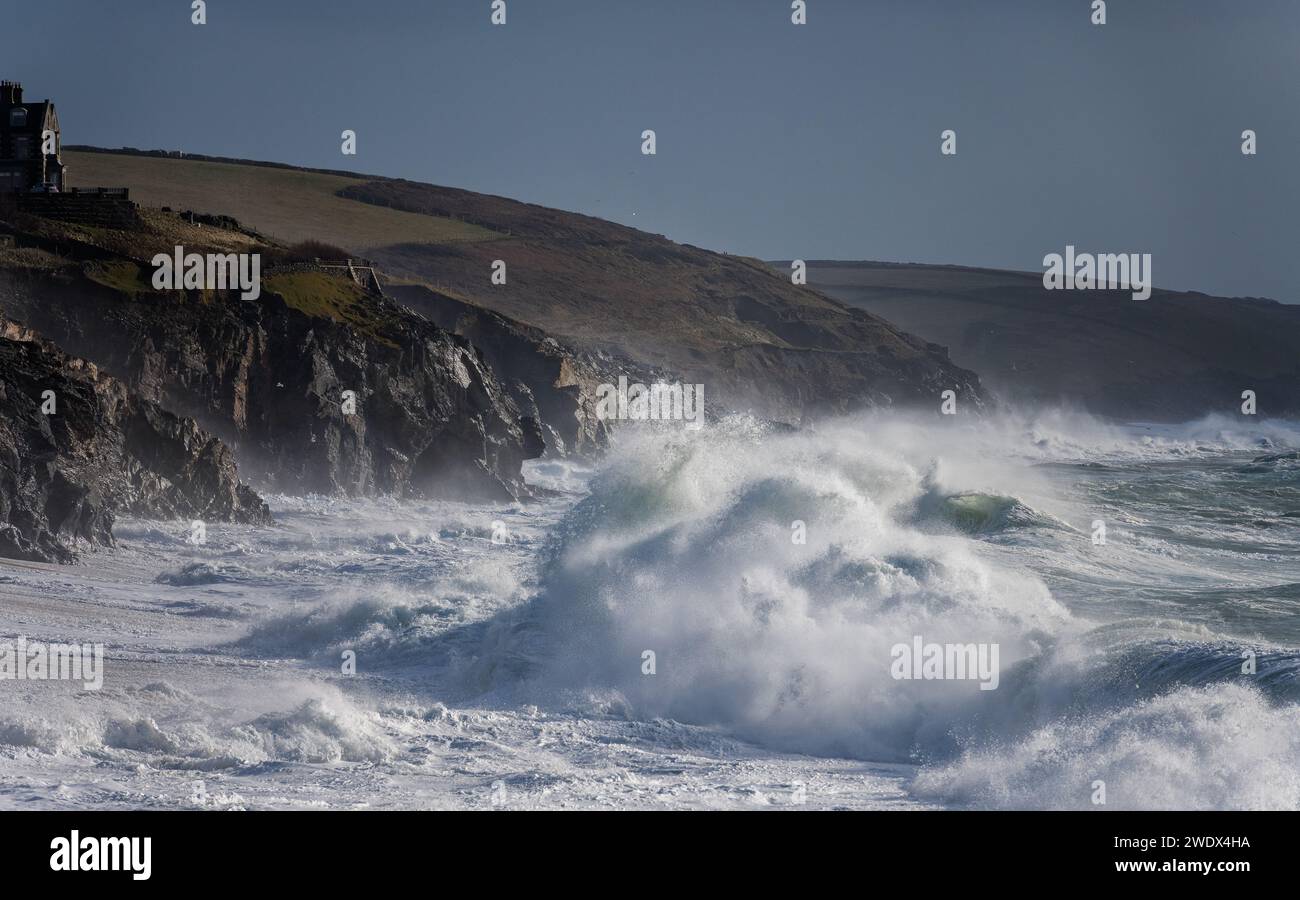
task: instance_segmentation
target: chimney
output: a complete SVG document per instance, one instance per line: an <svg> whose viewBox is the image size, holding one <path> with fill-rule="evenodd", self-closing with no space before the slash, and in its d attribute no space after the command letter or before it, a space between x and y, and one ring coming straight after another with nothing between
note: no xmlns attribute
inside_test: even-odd
<svg viewBox="0 0 1300 900"><path fill-rule="evenodd" d="M6 80L0 82L0 106L14 106L22 103L22 87L20 83Z"/></svg>

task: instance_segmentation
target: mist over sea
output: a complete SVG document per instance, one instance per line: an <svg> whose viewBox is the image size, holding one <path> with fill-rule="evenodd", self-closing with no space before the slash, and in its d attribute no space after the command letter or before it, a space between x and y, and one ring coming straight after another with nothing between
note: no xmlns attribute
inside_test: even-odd
<svg viewBox="0 0 1300 900"><path fill-rule="evenodd" d="M106 657L103 690L57 681L17 681L0 716L0 807L439 808L583 808L936 807L1091 808L1101 781L1107 808L1300 808L1300 422L1223 417L1172 426L1115 426L1064 413L959 420L878 413L785 434L737 417L692 432L669 424L621 427L609 457L590 467L557 460L529 463L529 479L556 491L551 500L513 506L269 497L277 526L209 526L206 545L189 545L186 523L119 520L116 549L87 553L81 566L3 565L0 629L35 640L102 641ZM891 648L914 639L998 645L999 681L990 691L972 679L900 680L891 674Z"/></svg>

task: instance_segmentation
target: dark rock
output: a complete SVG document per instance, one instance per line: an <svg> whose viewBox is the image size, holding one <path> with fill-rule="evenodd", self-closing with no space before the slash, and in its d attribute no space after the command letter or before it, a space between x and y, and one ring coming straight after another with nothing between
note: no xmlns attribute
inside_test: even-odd
<svg viewBox="0 0 1300 900"><path fill-rule="evenodd" d="M88 357L166 410L192 417L235 450L244 474L264 489L293 494L382 495L506 501L530 496L522 476L522 461L540 455L545 442L535 415L531 424L467 340L446 331L393 302L357 287L351 280L315 273L289 273L285 283L264 272L261 297L247 301L234 292L124 292L74 273L56 277L0 272L0 303L12 317L38 329L67 350ZM355 393L356 414L344 413L344 391ZM320 299L337 295L335 307Z"/></svg>
<svg viewBox="0 0 1300 900"><path fill-rule="evenodd" d="M268 523L271 515L261 497L239 481L232 451L190 419L177 417L128 390L123 383L99 372L94 364L66 354L30 330L0 318L0 494L0 556L52 562L71 562L76 541L111 546L113 517L118 511L151 518ZM54 413L41 411L48 392L52 392Z"/></svg>
<svg viewBox="0 0 1300 900"><path fill-rule="evenodd" d="M615 370L649 381L654 374L641 371L629 360L614 368L607 360L563 346L544 332L422 285L397 285L388 287L388 295L438 325L470 341L525 414L522 421L537 429L535 441L541 441L554 455L587 454L605 447L608 442L608 425L596 417L596 388Z"/></svg>

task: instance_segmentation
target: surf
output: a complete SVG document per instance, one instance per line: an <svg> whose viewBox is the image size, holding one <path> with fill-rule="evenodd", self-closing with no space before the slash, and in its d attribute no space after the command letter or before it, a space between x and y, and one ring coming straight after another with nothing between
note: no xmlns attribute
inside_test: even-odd
<svg viewBox="0 0 1300 900"><path fill-rule="evenodd" d="M1013 744L1022 738L1048 754L1060 734L1077 734L1085 747L1079 767L1115 757L1104 723L1155 722L1155 727L1179 729L1187 716L1205 719L1203 752L1223 756L1233 717L1251 714L1280 725L1284 737L1267 751L1266 781L1295 746L1288 736L1295 713L1295 652L1286 646L1261 649L1272 661L1266 678L1241 679L1239 653L1262 645L1187 623L1141 615L1141 604L1100 615L1080 598L1058 596L1057 584L1084 576L1120 592L1144 552L1138 542L1115 551L1092 547L1086 527L1092 511L1062 499L1042 465L1049 462L1105 479L1161 459L1184 460L1189 452L1215 460L1245 444L1234 432L1206 439L1204 422L1149 439L1095 422L996 420L953 428L931 421L865 416L795 433L771 432L752 420L730 419L694 435L660 428L624 433L583 499L557 527L536 597L495 626L492 652L514 660L514 680L491 679L492 690L601 714L705 726L778 751L918 765L917 796L960 804L1084 805L1088 792L1061 793L1054 781L1065 770L1046 765L1041 787L975 792L965 780L1000 759L1008 772L1037 765ZM988 692L969 680L898 680L890 677L891 648L918 635L940 644L996 643L1001 649L1001 684ZM1180 789L1171 784L1146 792L1158 806ZM1275 784L1284 805L1300 802L1285 780ZM655 656L654 674L642 673L647 651ZM1124 802L1143 807L1134 783ZM1215 786L1190 786L1228 802Z"/></svg>

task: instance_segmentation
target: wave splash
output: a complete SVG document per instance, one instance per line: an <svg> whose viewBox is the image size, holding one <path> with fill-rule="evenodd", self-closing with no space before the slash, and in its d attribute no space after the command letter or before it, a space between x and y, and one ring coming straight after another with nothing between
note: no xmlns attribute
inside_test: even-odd
<svg viewBox="0 0 1300 900"><path fill-rule="evenodd" d="M1296 684L1230 684L1239 648L1176 623L1144 621L1103 627L1072 613L1027 566L1009 565L971 535L1071 527L1038 505L1051 505L1049 488L1023 462L1048 455L1022 428L996 422L969 432L897 419L842 422L811 433L771 433L752 421L737 418L696 434L646 430L626 436L591 485L591 493L564 521L537 599L486 638L481 664L530 693L544 691L599 712L711 726L780 751L922 764L917 793L956 804L1084 806L1091 794L1076 784L1088 771L1132 764L1121 748L1146 725L1155 748L1169 729L1171 760L1195 715L1206 757L1229 759L1222 747L1237 727L1220 713L1258 718L1257 727L1293 726L1295 709L1277 704ZM917 637L940 644L998 643L1003 674L999 690L981 692L975 680L897 680L890 675L891 647ZM1224 776L1223 786L1200 785L1220 805L1252 804L1268 793L1240 787L1257 776L1271 782L1279 768L1251 758ZM1172 764L1142 796L1170 804L1180 789L1197 790ZM1260 750L1269 761L1294 760L1295 743L1285 736ZM1132 672L1160 671L1169 658L1180 658L1176 676L1133 685ZM1141 807L1135 779L1121 774L1117 803ZM1058 741L1078 742L1076 763L1063 763ZM1079 440L1069 443L1078 461L1098 455ZM1186 442L1170 439L1167 452L1184 453ZM1300 805L1300 796L1282 791L1283 805Z"/></svg>
<svg viewBox="0 0 1300 900"><path fill-rule="evenodd" d="M698 434L645 433L624 442L563 525L563 539L544 577L544 591L511 632L527 640L510 642L509 651L530 656L532 676L547 686L579 691L638 717L662 717L719 727L778 749L888 761L907 761L918 752L951 752L956 746L955 727L980 712L975 681L898 681L890 675L891 648L921 635L927 643L997 643L1004 672L1041 654L1072 625L1072 617L1037 578L988 563L960 530L929 527L917 506L945 482L931 455L901 445L904 433L867 435L852 424L801 434L773 434L746 420L730 420L725 426ZM1012 485L1012 474L988 470L982 486L996 496ZM652 653L654 675L644 672Z"/></svg>

